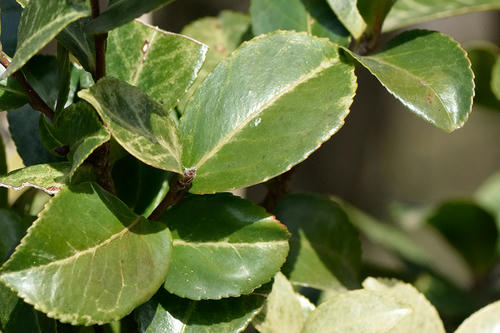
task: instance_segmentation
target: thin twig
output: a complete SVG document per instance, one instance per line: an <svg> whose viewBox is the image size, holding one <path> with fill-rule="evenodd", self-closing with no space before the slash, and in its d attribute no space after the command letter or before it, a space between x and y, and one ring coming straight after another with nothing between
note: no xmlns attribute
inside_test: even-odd
<svg viewBox="0 0 500 333"><path fill-rule="evenodd" d="M294 169L292 169L287 172L270 180L266 183L268 191L261 205L269 212L272 212L276 206L283 196L289 192L289 183L293 175Z"/></svg>
<svg viewBox="0 0 500 333"><path fill-rule="evenodd" d="M108 35L107 33L102 33L100 34L95 34L94 39L96 54L96 69L94 74L93 72L93 77L95 82L102 78L106 76L106 58L105 60L106 52L106 43ZM100 15L100 11L99 0L91 0L91 5L92 17L95 18Z"/></svg>
<svg viewBox="0 0 500 333"><path fill-rule="evenodd" d="M172 178L170 182L170 187L169 191L165 197L155 210L151 214L148 218L150 220L155 220L159 219L168 208L178 203L183 198L185 194L189 189L194 178L196 174L196 169L186 169L183 178L181 175L177 175Z"/></svg>
<svg viewBox="0 0 500 333"><path fill-rule="evenodd" d="M54 111L50 108L27 81L21 71L17 71L11 75L19 82L19 84L23 87L29 99L29 103L35 110L39 111L52 120L55 115ZM9 68L10 62L5 53L4 53L0 51L0 62L4 68Z"/></svg>

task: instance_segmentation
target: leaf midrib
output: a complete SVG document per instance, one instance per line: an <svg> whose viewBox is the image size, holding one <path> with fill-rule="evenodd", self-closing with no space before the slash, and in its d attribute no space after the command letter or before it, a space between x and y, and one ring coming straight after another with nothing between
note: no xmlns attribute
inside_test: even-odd
<svg viewBox="0 0 500 333"><path fill-rule="evenodd" d="M56 260L48 263L37 266L31 267L25 269L12 271L8 271L0 275L0 280L2 279L1 276L7 276L13 274L17 274L29 271L35 271L45 269L52 266L61 266L65 264L73 261L86 254L95 253L98 249L103 247L109 244L115 240L120 238L132 229L136 225L143 220L142 216L138 216L137 218L132 221L129 225L119 232L112 235L110 237L98 244L82 251L77 252L70 256L65 258Z"/></svg>
<svg viewBox="0 0 500 333"><path fill-rule="evenodd" d="M263 248L269 245L274 245L284 243L288 244L288 240L277 240L254 242L230 242L226 241L216 242L212 241L208 242L191 242L179 239L173 239L173 246L179 245L180 246L201 247L205 246L214 247L225 247L229 248L240 247L259 247Z"/></svg>
<svg viewBox="0 0 500 333"><path fill-rule="evenodd" d="M266 102L264 103L237 126L229 132L226 136L219 140L220 141L191 168L199 169L210 159L218 153L232 138L252 121L259 116L260 116L263 111L269 108L282 97L294 91L300 85L314 78L319 74L335 65L340 61L338 56L334 58L326 58L315 68L306 74L301 76L291 84L278 93Z"/></svg>

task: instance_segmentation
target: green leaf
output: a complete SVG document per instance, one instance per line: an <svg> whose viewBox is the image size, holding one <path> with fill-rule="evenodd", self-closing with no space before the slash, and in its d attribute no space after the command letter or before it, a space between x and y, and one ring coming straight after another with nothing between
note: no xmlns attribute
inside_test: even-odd
<svg viewBox="0 0 500 333"><path fill-rule="evenodd" d="M20 190L26 187L33 187L44 191L49 194L53 194L59 192L59 190L67 184L69 172L71 168L70 164L66 162L60 162L56 163L35 165L12 171L6 175L0 177L0 186L6 187L15 190Z"/></svg>
<svg viewBox="0 0 500 333"><path fill-rule="evenodd" d="M494 215L497 225L497 229L500 230L500 172L497 172L488 178L479 188L476 192L474 196L478 203L487 210ZM498 248L500 254L500 240L499 238Z"/></svg>
<svg viewBox="0 0 500 333"><path fill-rule="evenodd" d="M321 289L338 289L359 287L359 275L361 264L361 245L358 234L340 205L323 196L311 194L291 194L282 199L275 210L276 217L286 225L292 234L290 242L290 252L283 270L292 282L299 285Z"/></svg>
<svg viewBox="0 0 500 333"><path fill-rule="evenodd" d="M104 78L89 89L80 91L78 96L92 104L102 118L108 129L121 146L138 159L151 166L165 170L182 173L183 169L180 162L181 148L178 137L177 127L174 121L164 109L139 89L126 83L113 78Z"/></svg>
<svg viewBox="0 0 500 333"><path fill-rule="evenodd" d="M152 296L164 280L169 265L171 250L171 237L168 230L161 223L149 221L132 213L123 203L93 183L85 183L80 185L67 187L58 193L46 206L10 260L2 267L0 279L26 301L54 318L77 325L101 324L119 319Z"/></svg>
<svg viewBox="0 0 500 333"><path fill-rule="evenodd" d="M103 126L93 108L88 104L84 102L79 102L70 106L57 114L53 124L47 124L49 130L54 137L56 142L58 142L58 147L69 146L69 152L68 157L72 164L69 174L71 179L76 171L95 150L110 139L110 135Z"/></svg>
<svg viewBox="0 0 500 333"><path fill-rule="evenodd" d="M491 85L493 92L500 101L500 55L498 55L495 64L493 68L492 78Z"/></svg>
<svg viewBox="0 0 500 333"><path fill-rule="evenodd" d="M380 293L382 295L392 297L402 304L406 304L413 311L409 315L404 317L390 332L393 333L419 333L423 332L436 333L445 333L445 329L437 311L428 300L411 285L396 280L386 279L377 279L369 277L363 283L363 287L367 290Z"/></svg>
<svg viewBox="0 0 500 333"><path fill-rule="evenodd" d="M144 14L158 9L174 1L172 0L150 0L146 1L140 0L116 0L111 2L106 10L88 24L87 31L91 33L103 33L118 27L131 21L134 19L139 17Z"/></svg>
<svg viewBox="0 0 500 333"><path fill-rule="evenodd" d="M305 322L306 318L300 299L304 297L295 292L292 285L280 271L275 275L272 291L268 296L263 310L256 318L253 323L256 329L261 333L287 332L288 333L300 333Z"/></svg>
<svg viewBox="0 0 500 333"><path fill-rule="evenodd" d="M288 233L285 227L263 209L247 201L229 194L219 194L207 196L190 196L166 212L162 218L172 232L173 242L173 254L172 263L165 282L165 289L179 296L196 300L205 299L217 299L249 293L264 283L269 282L283 264L288 253Z"/></svg>
<svg viewBox="0 0 500 333"><path fill-rule="evenodd" d="M497 99L493 91L493 71L497 58L500 53L500 49L493 44L487 43L482 43L468 49L468 55L472 64L472 69L475 75L475 84L476 84L474 101L475 105L479 104L492 109L500 111L500 95Z"/></svg>
<svg viewBox="0 0 500 333"><path fill-rule="evenodd" d="M24 230L22 226L21 218L10 210L0 209L0 230L3 230L0 234L0 264L4 262L10 255L18 244L20 240L24 234Z"/></svg>
<svg viewBox="0 0 500 333"><path fill-rule="evenodd" d="M496 249L498 241L499 234L495 220L493 216L474 203L462 201L451 201L442 204L428 217L428 223L437 229L464 258L474 271L478 274L484 274L496 263L497 255Z"/></svg>
<svg viewBox="0 0 500 333"><path fill-rule="evenodd" d="M406 106L418 115L438 127L450 132L463 126L471 111L474 89L473 74L470 68L470 62L461 46L449 37L438 32L422 30L412 30L403 33L392 40L383 51L371 56L360 56L350 53L376 77L390 92Z"/></svg>
<svg viewBox="0 0 500 333"><path fill-rule="evenodd" d="M4 139L0 136L0 175L6 174L8 172L6 146L5 148ZM10 206L8 200L8 189L6 188L2 188L4 189L0 189L0 208L7 208Z"/></svg>
<svg viewBox="0 0 500 333"><path fill-rule="evenodd" d="M36 310L31 306L27 304L20 299L9 289L0 282L0 304L2 305L0 308L0 330L4 333L17 333L21 332L38 333L56 333L56 321L48 318L44 315Z"/></svg>
<svg viewBox="0 0 500 333"><path fill-rule="evenodd" d="M28 4L29 0L16 0L16 2L24 8Z"/></svg>
<svg viewBox="0 0 500 333"><path fill-rule="evenodd" d="M207 50L206 46L188 37L166 32L138 21L133 21L109 33L107 53L107 74L138 87L168 110L173 109L193 82L204 61Z"/></svg>
<svg viewBox="0 0 500 333"><path fill-rule="evenodd" d="M183 98L180 103L180 109L183 112L189 99L198 88L207 76L215 69L216 65L230 54L243 42L250 30L250 18L244 14L225 10L220 13L218 17L208 17L200 19L184 27L181 33L194 39L206 44L208 48L205 61L199 72L195 81Z"/></svg>
<svg viewBox="0 0 500 333"><path fill-rule="evenodd" d="M95 45L93 35L87 33L85 29L91 18L83 18L74 22L69 25L57 35L57 41L60 43L73 54L84 69L91 73L95 73L96 64Z"/></svg>
<svg viewBox="0 0 500 333"><path fill-rule="evenodd" d="M383 333L390 332L402 319L411 314L412 310L408 306L397 301L392 297L368 290L357 290L338 294L326 302L320 305L316 310L311 313L306 322L302 333L316 333L320 332L337 333L355 333L359 332L368 333Z"/></svg>
<svg viewBox="0 0 500 333"><path fill-rule="evenodd" d="M58 65L57 70L57 85L58 93L55 112L58 113L64 109L70 91L70 85L72 65L69 52L62 44L58 43L57 46L57 61Z"/></svg>
<svg viewBox="0 0 500 333"><path fill-rule="evenodd" d="M49 1L32 1L27 4L22 13L19 25L18 38L18 46L12 62L6 71L2 74L1 79L4 79L21 68L30 59L47 44L62 30L70 23L80 18L91 15L88 1L84 0L51 0Z"/></svg>
<svg viewBox="0 0 500 333"><path fill-rule="evenodd" d="M15 0L2 0L0 4L1 38L1 48L4 52L10 56L13 56L15 52L17 44L17 34L19 22L21 16L22 8L17 4Z"/></svg>
<svg viewBox="0 0 500 333"><path fill-rule="evenodd" d="M355 39L359 39L365 31L366 27L366 23L361 15L358 10L357 4L358 0L345 0L341 1L335 0L326 0L331 7L339 19Z"/></svg>
<svg viewBox="0 0 500 333"><path fill-rule="evenodd" d="M28 105L26 105L20 109L8 111L7 116L10 133L14 141L18 153L22 159L25 166L62 161L62 159L54 156L48 152L44 145L40 136L39 125L41 114L33 109Z"/></svg>
<svg viewBox="0 0 500 333"><path fill-rule="evenodd" d="M139 215L146 217L150 215L163 199L169 190L169 184L172 174L159 169L153 168L141 162L132 156L127 154L127 156L117 161L113 166L112 173L118 197Z"/></svg>
<svg viewBox="0 0 500 333"><path fill-rule="evenodd" d="M265 299L262 295L250 295L214 301L195 301L182 298L169 294L164 290L160 290L152 299L140 307L136 311L136 319L139 325L140 332L147 333L167 332L172 333L225 333L242 332L260 309Z"/></svg>
<svg viewBox="0 0 500 333"><path fill-rule="evenodd" d="M463 322L455 332L456 333L491 333L497 331L500 326L500 301L495 301L497 302L492 303L476 312Z"/></svg>
<svg viewBox="0 0 500 333"><path fill-rule="evenodd" d="M426 21L458 15L478 11L500 9L500 3L496 0L438 0L397 0L388 15L383 28L385 32L405 27Z"/></svg>
<svg viewBox="0 0 500 333"><path fill-rule="evenodd" d="M202 84L187 107L180 125L181 138L183 143L183 167L196 169L196 176L191 191L195 193L209 193L225 191L262 182L284 172L303 160L341 127L349 110L356 87L353 65L339 55L337 46L327 40L310 37L304 33L278 32L267 35L262 35L244 44L228 58L222 62ZM332 90L332 84L337 88Z"/></svg>
<svg viewBox="0 0 500 333"><path fill-rule="evenodd" d="M22 86L13 78L9 76L6 80L0 81L0 111L6 111L19 108L30 102Z"/></svg>
<svg viewBox="0 0 500 333"><path fill-rule="evenodd" d="M387 15L394 4L397 3L397 0L359 0L357 6L361 15L363 18L367 26L365 30L365 34L371 35L370 38L376 37L380 35L383 23Z"/></svg>
<svg viewBox="0 0 500 333"><path fill-rule="evenodd" d="M332 41L348 47L350 40L349 33L338 20L335 15L324 0L252 0L250 10L252 21L252 27L255 34L258 35L268 33L277 30L291 30L307 32L310 35L330 38Z"/></svg>

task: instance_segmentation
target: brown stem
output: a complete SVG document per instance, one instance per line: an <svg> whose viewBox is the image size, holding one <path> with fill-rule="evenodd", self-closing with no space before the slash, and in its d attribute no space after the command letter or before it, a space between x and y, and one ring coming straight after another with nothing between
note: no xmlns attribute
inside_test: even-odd
<svg viewBox="0 0 500 333"><path fill-rule="evenodd" d="M11 75L21 84L27 95L29 100L29 104L36 110L41 112L51 120L54 118L55 114L53 110L49 107L27 81L21 71L17 71ZM10 61L4 53L0 51L0 62L2 66L6 68L10 65Z"/></svg>
<svg viewBox="0 0 500 333"><path fill-rule="evenodd" d="M270 180L266 183L268 190L267 194L263 201L261 205L270 213L276 206L283 196L289 192L289 183L293 175L294 169L292 169L287 172Z"/></svg>
<svg viewBox="0 0 500 333"><path fill-rule="evenodd" d="M155 210L151 214L148 218L150 220L155 220L159 219L168 208L176 204L183 198L185 194L189 189L194 178L196 174L196 169L186 169L183 176L177 175L172 178L170 182L170 187L169 191L165 197Z"/></svg>
<svg viewBox="0 0 500 333"><path fill-rule="evenodd" d="M95 73L93 73L93 78L95 82L102 78L106 76L106 43L108 35L106 32L101 34L95 34L94 39L96 54L96 66ZM100 11L99 0L91 0L91 5L92 17L95 18L100 15Z"/></svg>

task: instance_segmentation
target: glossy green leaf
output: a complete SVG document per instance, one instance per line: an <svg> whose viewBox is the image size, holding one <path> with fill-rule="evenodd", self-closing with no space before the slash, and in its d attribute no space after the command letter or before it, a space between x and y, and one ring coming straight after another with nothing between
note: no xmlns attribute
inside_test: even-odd
<svg viewBox="0 0 500 333"><path fill-rule="evenodd" d="M12 257L0 270L0 280L14 290L27 302L60 321L75 324L100 324L119 319L152 296L164 280L169 264L171 249L171 239L169 231L161 223L149 221L132 213L125 205L93 183L85 183L80 185L67 187L58 193L46 206Z"/></svg>
<svg viewBox="0 0 500 333"><path fill-rule="evenodd" d="M20 190L26 187L33 187L42 190L47 193L52 194L59 192L59 190L67 184L69 180L69 172L71 169L71 165L66 162L60 162L56 163L35 165L13 171L5 175L0 177L0 186L6 187L15 190Z"/></svg>
<svg viewBox="0 0 500 333"><path fill-rule="evenodd" d="M152 299L140 307L136 311L136 319L139 325L140 332L145 333L159 333L163 332L174 333L233 333L242 332L260 309L265 299L262 295L250 295L214 301L195 301L182 298L169 294L164 290L160 290Z"/></svg>
<svg viewBox="0 0 500 333"><path fill-rule="evenodd" d="M169 183L172 174L149 166L141 162L132 156L128 155L114 163L112 173L118 197L139 215L148 217L164 198L169 189Z"/></svg>
<svg viewBox="0 0 500 333"><path fill-rule="evenodd" d="M22 10L18 3L14 0L2 0L0 4L1 40L1 48L7 55L12 56L14 55L17 44L17 32Z"/></svg>
<svg viewBox="0 0 500 333"><path fill-rule="evenodd" d="M355 39L359 39L365 31L366 27L366 24L363 18L359 12L357 5L358 0L345 0L341 1L335 0L326 0L331 7L339 19L342 23L352 35Z"/></svg>
<svg viewBox="0 0 500 333"><path fill-rule="evenodd" d="M497 331L500 326L500 301L496 301L474 313L459 326L455 333L493 333Z"/></svg>
<svg viewBox="0 0 500 333"><path fill-rule="evenodd" d="M207 50L205 45L185 36L166 32L138 21L133 21L109 33L107 53L107 74L138 87L168 110L172 109L194 81L203 63Z"/></svg>
<svg viewBox="0 0 500 333"><path fill-rule="evenodd" d="M62 44L58 43L57 46L57 60L58 64L57 71L57 86L58 92L55 112L58 113L64 109L66 102L68 98L70 87L72 64L70 60L70 53Z"/></svg>
<svg viewBox="0 0 500 333"><path fill-rule="evenodd" d="M249 293L261 285L271 280L284 262L288 253L288 233L285 227L263 209L247 201L229 194L219 194L207 196L190 196L166 212L162 218L172 232L173 242L173 254L172 263L165 282L165 288L176 295L196 300L203 299L217 299Z"/></svg>
<svg viewBox="0 0 500 333"><path fill-rule="evenodd" d="M181 149L178 137L177 126L167 112L157 103L150 98L138 88L113 78L104 78L89 89L78 92L78 96L92 104L102 118L108 129L121 146L134 156L145 163L160 169L182 173L183 171L180 160Z"/></svg>
<svg viewBox="0 0 500 333"><path fill-rule="evenodd" d="M29 1L30 0L16 0L16 2L24 8L27 4Z"/></svg>
<svg viewBox="0 0 500 333"><path fill-rule="evenodd" d="M306 322L302 333L316 333L320 332L337 333L389 333L402 319L411 314L412 309L406 305L399 302L392 297L384 295L380 293L367 290L357 290L338 294L319 306L316 310L311 313Z"/></svg>
<svg viewBox="0 0 500 333"><path fill-rule="evenodd" d="M84 102L79 102L70 106L57 114L53 124L47 124L56 142L58 147L69 146L69 152L68 157L72 164L69 176L71 179L76 171L91 154L99 147L110 139L110 134L103 126L93 108L88 104Z"/></svg>
<svg viewBox="0 0 500 333"><path fill-rule="evenodd" d="M386 279L367 278L363 283L363 287L367 290L378 292L382 295L392 297L402 304L405 304L412 309L412 313L404 317L390 332L393 333L419 333L423 332L436 333L445 333L445 329L437 311L428 300L411 285L396 280Z"/></svg>
<svg viewBox="0 0 500 333"><path fill-rule="evenodd" d="M496 249L499 236L499 232L494 217L480 207L473 203L461 201L450 201L439 206L431 215L428 219L428 223L437 229L464 258L467 262L477 274L484 274L495 264L497 257Z"/></svg>
<svg viewBox="0 0 500 333"><path fill-rule="evenodd" d="M390 10L397 0L358 0L357 7L367 26L365 30L365 34L372 35L368 38L375 36L375 37L381 33L382 26L385 19Z"/></svg>
<svg viewBox="0 0 500 333"><path fill-rule="evenodd" d="M494 66L492 76L491 85L493 92L497 98L498 99L500 100L500 55L498 55Z"/></svg>
<svg viewBox="0 0 500 333"><path fill-rule="evenodd" d="M436 126L450 132L463 126L471 111L474 88L473 74L466 54L459 44L447 36L437 32L422 30L412 30L403 33L395 38L380 52L371 56L360 56L350 53L366 68L400 101L419 116Z"/></svg>
<svg viewBox="0 0 500 333"><path fill-rule="evenodd" d="M83 18L74 22L69 25L57 35L57 41L60 43L72 53L85 70L91 73L95 72L96 65L95 44L93 35L87 33L85 29L91 18Z"/></svg>
<svg viewBox="0 0 500 333"><path fill-rule="evenodd" d="M306 319L300 300L302 296L294 291L292 285L280 271L275 277L271 293L268 296L263 310L256 318L253 323L256 329L261 333L287 332L288 333L300 333L302 329Z"/></svg>
<svg viewBox="0 0 500 333"><path fill-rule="evenodd" d="M314 36L330 38L334 42L347 46L351 40L348 32L340 22L324 0L252 0L250 10L252 21L252 27L255 34L258 35L268 33L277 30L289 30L302 31Z"/></svg>
<svg viewBox="0 0 500 333"><path fill-rule="evenodd" d="M196 176L191 191L195 193L208 193L219 192L259 183L284 172L303 160L341 127L349 110L356 87L353 65L339 55L337 46L327 40L311 37L304 33L279 32L266 35L262 35L243 45L215 69L202 84L187 107L179 128L183 145L183 167L196 169ZM337 89L330 89L334 84Z"/></svg>
<svg viewBox="0 0 500 333"><path fill-rule="evenodd" d="M10 133L14 141L18 153L22 159L25 166L62 161L62 158L58 158L47 151L40 136L39 128L39 124L41 113L33 109L28 105L26 105L19 109L8 111L7 116Z"/></svg>
<svg viewBox="0 0 500 333"><path fill-rule="evenodd" d="M150 0L146 1L140 0L116 0L111 2L106 10L88 24L87 30L92 33L101 33L106 32L127 23L132 20L139 17L144 14L158 9L172 2L174 0Z"/></svg>
<svg viewBox="0 0 500 333"><path fill-rule="evenodd" d="M389 31L405 27L426 21L478 11L500 9L500 3L496 0L438 0L397 0L388 15L383 27L384 31Z"/></svg>
<svg viewBox="0 0 500 333"><path fill-rule="evenodd" d="M51 108L55 108L56 106L58 94L58 81L57 70L59 65L55 56L43 55L36 55L29 60L22 70L27 80L33 88L38 94Z"/></svg>
<svg viewBox="0 0 500 333"><path fill-rule="evenodd" d="M0 234L0 264L4 262L10 255L18 244L24 233L22 225L21 218L17 215L11 211L6 209L0 209L0 230L3 230Z"/></svg>
<svg viewBox="0 0 500 333"><path fill-rule="evenodd" d="M184 27L181 33L194 39L206 44L208 48L205 61L199 72L195 81L180 103L180 109L183 112L189 99L207 76L215 69L216 65L234 51L243 41L248 35L250 28L250 18L244 14L225 10L220 13L218 17L208 17L197 20Z"/></svg>
<svg viewBox="0 0 500 333"><path fill-rule="evenodd" d="M361 266L361 245L358 234L340 205L323 196L311 194L293 194L287 196L280 202L275 210L276 217L287 226L292 235L290 242L290 252L283 270L292 282L299 285L321 289L338 289L359 287L359 274Z"/></svg>
<svg viewBox="0 0 500 333"><path fill-rule="evenodd" d="M500 49L493 44L486 43L482 43L468 49L468 55L472 64L472 69L475 75L475 82L476 86L475 91L474 103L483 106L500 111L500 97L498 98L494 95L492 82L493 76L493 69L498 56L500 53Z"/></svg>
<svg viewBox="0 0 500 333"><path fill-rule="evenodd" d="M20 69L25 63L47 44L62 30L72 22L80 18L90 15L89 1L83 0L51 0L49 1L33 1L27 4L23 11L19 25L18 36L18 46L12 62L6 71L2 74L1 78L3 79Z"/></svg>
<svg viewBox="0 0 500 333"><path fill-rule="evenodd" d="M56 321L48 318L43 314L35 310L32 306L27 304L20 299L9 289L0 282L0 330L4 333L17 333L21 332L38 333L56 333Z"/></svg>

